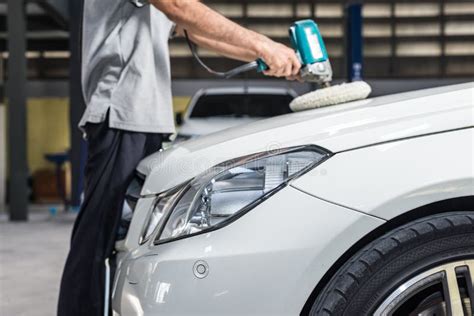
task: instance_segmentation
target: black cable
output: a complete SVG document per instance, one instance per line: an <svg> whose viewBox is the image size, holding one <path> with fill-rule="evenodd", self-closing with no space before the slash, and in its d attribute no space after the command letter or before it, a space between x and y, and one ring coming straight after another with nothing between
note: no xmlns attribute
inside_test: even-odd
<svg viewBox="0 0 474 316"><path fill-rule="evenodd" d="M198 55L196 48L196 46L190 39L187 31L184 30L185 37L188 45L191 51L193 56L203 68L210 73L220 78L229 79L238 75L242 73L257 69L258 65L256 61L248 63L238 67L226 72L219 72L214 70L205 64Z"/></svg>

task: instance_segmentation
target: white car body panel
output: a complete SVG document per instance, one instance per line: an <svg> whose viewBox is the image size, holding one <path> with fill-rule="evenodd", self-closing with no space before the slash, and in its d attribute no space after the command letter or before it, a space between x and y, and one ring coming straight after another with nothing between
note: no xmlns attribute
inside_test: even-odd
<svg viewBox="0 0 474 316"><path fill-rule="evenodd" d="M388 220L406 212L431 203L458 197L469 196L474 196L474 128L455 131L384 144L337 154L322 165L294 181L292 185L301 190L319 198ZM416 153L416 161L422 161L426 163L414 163L412 153Z"/></svg>
<svg viewBox="0 0 474 316"><path fill-rule="evenodd" d="M119 262L113 293L114 312L123 315L298 315L313 289L332 265L359 240L390 219L414 208L448 198L474 195L474 83L460 85L361 101L333 107L283 116L224 131L188 142L148 157L139 166L137 170L147 176L142 192L143 198L138 202L126 240L120 245ZM159 245L153 245L154 238L140 246L139 240L156 195L186 182L219 163L258 152L310 144L324 147L335 154L311 171L297 179L234 222L218 230ZM193 274L193 266L197 260L205 260L209 266L209 275L201 280Z"/></svg>
<svg viewBox="0 0 474 316"><path fill-rule="evenodd" d="M157 246L143 245L123 259L117 273L114 295L114 310L121 315L293 315L297 315L320 278L331 265L356 240L360 238L367 232L382 224L382 220L316 199L291 187L287 187L232 224L219 230L189 238ZM209 266L209 275L202 280L193 275L193 264L199 260L205 260ZM275 218L271 225L263 225L269 218ZM296 200L298 205L292 203Z"/></svg>
<svg viewBox="0 0 474 316"><path fill-rule="evenodd" d="M432 89L366 100L315 110L291 114L269 119L213 134L182 144L151 156L142 161L138 167L138 171L148 176L142 194L146 195L160 193L176 186L198 175L213 166L234 158L265 151L288 147L312 144L316 144L333 152L337 152L403 138L474 126L474 82L455 86Z"/></svg>

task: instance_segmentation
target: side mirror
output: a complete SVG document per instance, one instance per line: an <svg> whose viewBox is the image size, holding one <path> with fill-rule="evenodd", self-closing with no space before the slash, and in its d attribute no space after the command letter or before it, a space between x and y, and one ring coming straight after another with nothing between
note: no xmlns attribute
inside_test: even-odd
<svg viewBox="0 0 474 316"><path fill-rule="evenodd" d="M179 126L183 124L183 113L179 112L175 115L176 124Z"/></svg>

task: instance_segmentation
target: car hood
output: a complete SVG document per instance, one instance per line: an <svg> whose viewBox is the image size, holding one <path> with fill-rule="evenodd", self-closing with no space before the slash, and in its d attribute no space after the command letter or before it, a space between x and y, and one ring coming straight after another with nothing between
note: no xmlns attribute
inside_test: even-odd
<svg viewBox="0 0 474 316"><path fill-rule="evenodd" d="M259 152L275 150L281 148L313 144L323 147L335 153L380 143L418 136L474 126L474 82L465 84L418 91L364 100L340 105L281 116L253 123L219 132L180 144L176 146L148 157L139 164L138 171L148 177L141 193L145 195L160 193L181 184L198 175L213 166L231 159Z"/></svg>
<svg viewBox="0 0 474 316"><path fill-rule="evenodd" d="M180 128L178 134L185 136L198 136L205 135L217 132L229 128L234 127L245 124L251 123L260 119L258 118L252 118L244 117L240 118L230 117L211 117L207 118L188 118Z"/></svg>

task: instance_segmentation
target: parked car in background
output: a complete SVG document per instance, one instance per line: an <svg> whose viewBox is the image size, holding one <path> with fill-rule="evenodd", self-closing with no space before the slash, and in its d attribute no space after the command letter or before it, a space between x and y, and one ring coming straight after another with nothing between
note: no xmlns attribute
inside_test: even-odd
<svg viewBox="0 0 474 316"><path fill-rule="evenodd" d="M228 128L256 121L263 118L267 118L284 114L290 113L289 103L297 96L296 92L291 89L265 87L261 88L257 87L234 87L230 88L215 88L203 89L199 91L194 95L189 104L186 113L177 115L177 122L179 126L176 142L182 141L219 131Z"/></svg>
<svg viewBox="0 0 474 316"><path fill-rule="evenodd" d="M135 181L130 187L129 202L135 212L126 239L116 243L118 263L113 290L113 308L116 315L345 315L350 316L381 315L473 315L474 289L474 83L470 83L376 98L276 117L189 141L152 155L139 164Z"/></svg>

